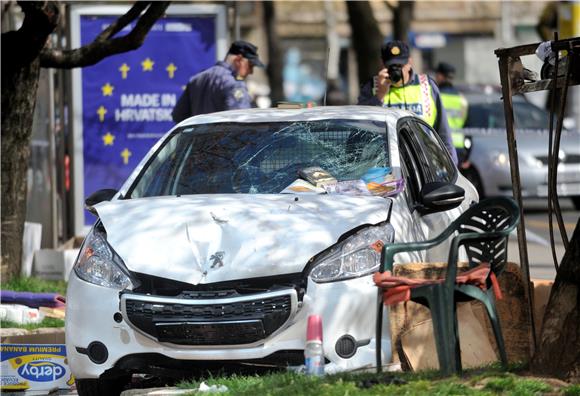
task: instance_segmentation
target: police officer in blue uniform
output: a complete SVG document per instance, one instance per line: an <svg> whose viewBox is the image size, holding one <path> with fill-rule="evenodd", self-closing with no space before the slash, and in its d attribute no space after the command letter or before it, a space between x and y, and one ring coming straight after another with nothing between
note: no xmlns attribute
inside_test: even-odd
<svg viewBox="0 0 580 396"><path fill-rule="evenodd" d="M192 77L172 112L173 121L178 122L192 116L226 110L251 108L251 101L244 78L253 73L253 66L264 67L257 54L257 47L249 42L239 40L232 43L227 55L224 61L218 61L215 65Z"/></svg>

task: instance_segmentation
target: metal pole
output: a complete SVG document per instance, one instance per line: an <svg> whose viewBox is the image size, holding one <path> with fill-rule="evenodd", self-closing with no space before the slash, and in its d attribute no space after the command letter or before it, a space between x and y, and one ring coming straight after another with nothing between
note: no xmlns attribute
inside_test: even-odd
<svg viewBox="0 0 580 396"><path fill-rule="evenodd" d="M506 123L507 140L510 160L510 166L513 194L519 206L520 214L520 222L517 228L517 232L520 262L524 284L524 290L529 303L528 307L532 341L531 356L536 351L536 336L533 307L533 294L530 287L530 277L528 256L526 240L525 223L520 181L519 162L517 150L517 144L514 131L514 119L511 82L509 66L510 56L501 55L499 59L499 69L502 88L503 100Z"/></svg>
<svg viewBox="0 0 580 396"><path fill-rule="evenodd" d="M239 13L238 2L234 0L234 34L235 40L240 40L241 32L240 26Z"/></svg>

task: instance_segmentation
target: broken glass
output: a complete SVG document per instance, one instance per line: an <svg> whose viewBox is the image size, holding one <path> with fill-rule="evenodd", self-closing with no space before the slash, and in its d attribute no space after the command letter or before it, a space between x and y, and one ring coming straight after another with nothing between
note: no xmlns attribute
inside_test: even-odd
<svg viewBox="0 0 580 396"><path fill-rule="evenodd" d="M358 180L371 168L390 166L386 134L386 126L384 122L360 120L338 120L334 119L290 122L228 123L198 125L181 129L168 138L144 169L129 192L131 197L196 194L233 193L279 193L297 179L300 169L319 166L339 181Z"/></svg>

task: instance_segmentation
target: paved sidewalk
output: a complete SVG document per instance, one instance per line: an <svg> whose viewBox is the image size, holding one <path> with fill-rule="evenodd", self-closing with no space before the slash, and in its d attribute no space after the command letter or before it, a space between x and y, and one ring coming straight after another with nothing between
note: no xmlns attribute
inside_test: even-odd
<svg viewBox="0 0 580 396"><path fill-rule="evenodd" d="M530 243L528 237L527 251L531 278L550 280L555 280L556 272L552 256L551 248L549 244L537 243ZM508 261L520 264L519 249L516 235L514 235L510 240L508 244ZM560 244L556 244L556 252L559 262L560 262L565 252L564 246Z"/></svg>

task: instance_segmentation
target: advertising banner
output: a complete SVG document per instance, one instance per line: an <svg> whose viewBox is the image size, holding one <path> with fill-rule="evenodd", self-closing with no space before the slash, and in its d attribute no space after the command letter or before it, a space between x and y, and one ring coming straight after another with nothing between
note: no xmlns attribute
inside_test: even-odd
<svg viewBox="0 0 580 396"><path fill-rule="evenodd" d="M83 200L93 192L105 188L118 189L147 152L162 135L174 126L171 115L174 106L191 76L211 66L223 55L218 47L219 32L226 29L219 26L219 13L204 12L197 15L190 6L188 15L168 12L167 16L156 22L139 49L105 58L96 65L80 69L80 94L75 101L76 112L82 114L75 136L77 140L76 146L82 149L82 156L75 149L75 201ZM81 12L78 17L79 45L88 45L122 13L94 14ZM76 219L75 225L90 226L96 218L87 211L81 209L81 222ZM128 34L134 23L116 35ZM79 211L75 210L75 215L79 217Z"/></svg>

